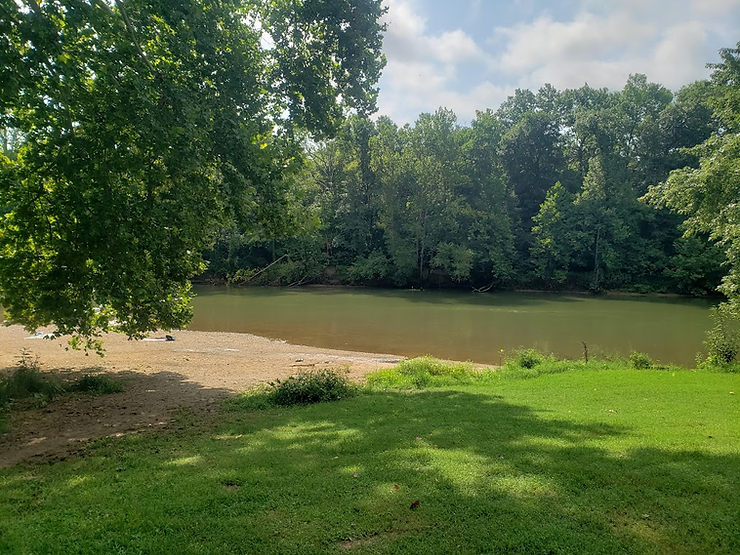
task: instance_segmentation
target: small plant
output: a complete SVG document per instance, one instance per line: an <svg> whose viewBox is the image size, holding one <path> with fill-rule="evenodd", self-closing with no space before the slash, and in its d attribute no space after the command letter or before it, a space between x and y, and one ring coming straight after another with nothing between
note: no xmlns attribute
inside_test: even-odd
<svg viewBox="0 0 740 555"><path fill-rule="evenodd" d="M86 375L73 382L69 388L72 391L90 393L98 395L117 393L123 391L123 384L103 375Z"/></svg>
<svg viewBox="0 0 740 555"><path fill-rule="evenodd" d="M32 354L24 348L18 360L18 368L14 373L0 381L0 405L6 404L13 400L32 397L37 405L42 404L42 399L49 400L56 394L64 392L64 387L60 384L51 381L42 375L39 368L38 357Z"/></svg>
<svg viewBox="0 0 740 555"><path fill-rule="evenodd" d="M515 353L513 361L517 366L528 369L532 369L544 362L545 358L541 353L534 349L528 349L520 350Z"/></svg>
<svg viewBox="0 0 740 555"><path fill-rule="evenodd" d="M268 384L266 395L271 405L286 406L308 404L331 401L335 401L355 395L356 388L347 377L331 370L326 369L322 370L300 373L295 376L291 376L283 380L276 380Z"/></svg>
<svg viewBox="0 0 740 555"><path fill-rule="evenodd" d="M729 365L735 361L739 350L739 340L737 326L734 321L734 316L730 308L727 304L723 303L711 309L710 317L714 323L713 328L707 332L704 343L707 348L707 356L703 364L710 366L725 366Z"/></svg>
<svg viewBox="0 0 740 555"><path fill-rule="evenodd" d="M629 357L630 366L635 369L648 369L652 368L654 364L651 358L647 354L634 351L632 351Z"/></svg>

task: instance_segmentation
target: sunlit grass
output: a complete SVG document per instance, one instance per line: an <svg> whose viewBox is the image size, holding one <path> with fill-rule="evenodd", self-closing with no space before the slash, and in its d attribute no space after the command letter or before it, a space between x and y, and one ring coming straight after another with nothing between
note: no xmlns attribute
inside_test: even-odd
<svg viewBox="0 0 740 555"><path fill-rule="evenodd" d="M508 368L468 384L409 391L376 390L344 401L307 406L224 413L216 426L193 425L178 433L131 436L97 442L80 456L57 464L19 466L0 472L0 553L440 553L737 553L740 546L738 487L740 480L740 414L737 397L740 375L667 370L633 370L605 365L568 372L544 362L517 379L519 370Z"/></svg>
<svg viewBox="0 0 740 555"><path fill-rule="evenodd" d="M422 389L430 387L439 387L468 384L485 381L490 378L491 370L476 369L472 363L465 363L446 361L427 356L418 358L404 360L392 368L378 371L367 376L367 385L372 389Z"/></svg>

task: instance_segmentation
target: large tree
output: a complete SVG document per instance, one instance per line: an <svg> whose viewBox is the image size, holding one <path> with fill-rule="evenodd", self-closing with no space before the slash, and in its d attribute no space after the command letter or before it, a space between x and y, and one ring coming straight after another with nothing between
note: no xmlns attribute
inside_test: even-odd
<svg viewBox="0 0 740 555"><path fill-rule="evenodd" d="M729 264L728 271L719 289L729 298L729 306L737 315L740 311L740 43L735 47L720 50L721 62L709 65L714 69L711 78L713 93L710 101L719 124L717 130L704 142L689 151L700 159L698 166L689 166L673 171L665 182L651 188L646 199L659 206L664 205L687 217L685 225L688 234L707 234L726 249Z"/></svg>
<svg viewBox="0 0 740 555"><path fill-rule="evenodd" d="M52 324L59 333L90 338L116 321L119 329L133 338L153 329L182 327L189 319L189 278L203 270L201 254L224 221L235 220L242 227L274 231L284 224L286 175L295 164L300 139L308 132L321 137L332 134L349 108L364 114L373 110L377 91L374 87L383 64L381 0L0 0L0 126L21 138L11 155L0 155L0 300L10 320L32 328Z"/></svg>

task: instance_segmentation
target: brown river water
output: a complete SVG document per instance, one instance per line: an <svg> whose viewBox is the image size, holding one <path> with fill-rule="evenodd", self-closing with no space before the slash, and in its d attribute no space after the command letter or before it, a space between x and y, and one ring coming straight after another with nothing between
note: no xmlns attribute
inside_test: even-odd
<svg viewBox="0 0 740 555"><path fill-rule="evenodd" d="M190 330L245 332L296 343L321 347L412 356L431 355L441 358L500 364L502 348L505 355L518 348L531 347L563 357L582 359L585 341L591 356L608 355L628 356L632 351L644 352L658 362L694 366L696 354L703 350L704 333L710 326L709 309L714 302L704 299L575 295L536 293L482 293L326 288L285 289L279 288L236 288L199 286L195 288L194 317Z"/></svg>

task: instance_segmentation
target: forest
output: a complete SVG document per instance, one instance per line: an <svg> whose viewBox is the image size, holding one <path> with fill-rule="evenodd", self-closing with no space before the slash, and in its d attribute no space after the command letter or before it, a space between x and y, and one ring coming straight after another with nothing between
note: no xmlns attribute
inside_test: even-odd
<svg viewBox="0 0 740 555"><path fill-rule="evenodd" d="M713 107L718 87L709 80L692 83L675 93L639 74L633 74L618 92L588 86L560 91L547 84L535 92L519 89L495 110L477 111L472 122L461 124L453 112L444 108L420 115L413 125L400 126L386 117L351 116L332 141L306 142L301 169L289 182L291 230L279 237L258 228L246 231L233 224L222 229L213 248L205 254L210 266L199 280L259 285L343 284L409 288L526 289L655 292L700 295L716 291L724 272L725 252L703 232L687 233L684 217L644 199L650 187L665 181L672 170L700 166L696 147L721 130L723 124Z"/></svg>

